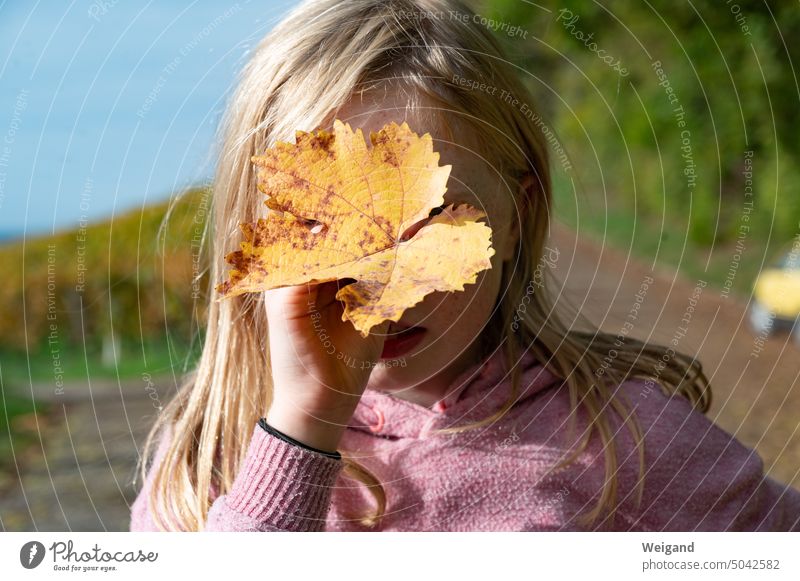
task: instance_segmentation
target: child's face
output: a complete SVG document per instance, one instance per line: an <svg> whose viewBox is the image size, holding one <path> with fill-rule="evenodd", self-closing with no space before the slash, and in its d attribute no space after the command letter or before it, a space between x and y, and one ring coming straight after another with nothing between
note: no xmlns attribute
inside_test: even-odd
<svg viewBox="0 0 800 581"><path fill-rule="evenodd" d="M466 202L484 211L488 216L483 219L492 230L492 243L495 253L491 258L492 268L478 273L475 284L466 284L463 292L434 292L402 315L399 325L424 327L426 331L419 343L404 355L381 361L370 377L369 388L392 392L396 396L428 407L443 396L454 378L470 364L477 362L478 340L490 316L500 290L503 261L512 259L518 235L516 224L518 211L514 199L495 169L482 160L472 136L456 134L452 144L441 130L406 108L406 101L398 94L388 93L376 101L374 97L354 98L338 112L337 117L354 127L361 127L365 137L392 121L408 123L411 129L419 134L431 133L434 150L440 153L439 165L452 165L444 203Z"/></svg>

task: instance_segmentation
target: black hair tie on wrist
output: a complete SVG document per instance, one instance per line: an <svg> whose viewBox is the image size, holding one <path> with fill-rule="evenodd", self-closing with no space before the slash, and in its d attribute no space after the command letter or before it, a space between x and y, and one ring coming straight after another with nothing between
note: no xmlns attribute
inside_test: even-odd
<svg viewBox="0 0 800 581"><path fill-rule="evenodd" d="M334 452L330 452L318 449L301 442L287 435L268 424L265 418L261 417L258 422L258 425L268 433L284 441L307 450L321 454L327 457L339 460L343 459L338 451Z"/></svg>

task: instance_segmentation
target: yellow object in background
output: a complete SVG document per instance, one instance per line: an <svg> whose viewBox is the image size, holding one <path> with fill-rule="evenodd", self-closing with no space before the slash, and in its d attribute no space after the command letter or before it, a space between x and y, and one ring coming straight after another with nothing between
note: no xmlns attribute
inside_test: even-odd
<svg viewBox="0 0 800 581"><path fill-rule="evenodd" d="M788 319L800 317L800 270L794 269L769 269L762 272L756 282L754 289L754 295L757 301L765 308L772 312L775 316Z"/></svg>

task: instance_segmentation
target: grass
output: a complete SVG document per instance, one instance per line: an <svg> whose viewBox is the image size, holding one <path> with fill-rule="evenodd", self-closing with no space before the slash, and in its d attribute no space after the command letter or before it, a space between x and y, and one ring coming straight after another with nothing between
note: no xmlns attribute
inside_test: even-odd
<svg viewBox="0 0 800 581"><path fill-rule="evenodd" d="M15 418L43 412L47 410L48 406L38 402L34 402L31 398L8 392L5 388L0 395L0 433L6 433L9 427L18 422ZM3 438L0 438L0 442L4 442ZM4 456L0 453L0 457Z"/></svg>
<svg viewBox="0 0 800 581"><path fill-rule="evenodd" d="M52 353L43 348L29 355L9 350L0 350L0 473L10 475L14 473L14 459L23 455L40 440L34 419L50 413L52 405L38 399L34 401L24 387L30 384L42 382L56 384ZM62 379L65 383L84 380L89 376L93 379L108 378L140 378L146 373L154 377L172 373L181 374L195 363L199 355L200 344L192 346L165 338L142 345L128 345L122 350L115 365L105 365L99 348L91 347L85 351L73 347L61 349L58 354L60 358ZM8 478L0 478L0 490L9 483Z"/></svg>
<svg viewBox="0 0 800 581"><path fill-rule="evenodd" d="M668 221L662 222L661 217L639 215L632 206L615 205L599 196L595 197L585 194L574 195L571 184L561 182L554 185L554 204L558 220L600 244L606 244L626 252L630 249L631 255L648 264L655 264L656 268L666 265L675 269L691 280L704 280L720 289L730 285L730 294L745 300L751 293L753 284L763 267L769 264L781 246L780 241L767 242L755 234L744 237L741 258L736 260L737 251L736 242L706 246L692 242L688 235L687 226Z"/></svg>
<svg viewBox="0 0 800 581"><path fill-rule="evenodd" d="M48 413L51 406L41 402L35 402L29 397L13 393L7 386L0 375L0 471L6 475L12 474L15 459L39 439L32 419L37 415Z"/></svg>
<svg viewBox="0 0 800 581"><path fill-rule="evenodd" d="M194 363L199 355L199 342L192 346L166 337L143 345L125 344L115 362L110 365L104 363L100 346L91 346L84 350L75 346L67 346L60 348L56 355L60 364L60 372L65 382L82 380L88 377L95 378L123 378L140 377L145 373L155 376L167 374L174 372L179 374ZM45 348L41 348L28 354L14 350L0 350L0 366L3 381L9 386L22 385L32 382L54 382L56 373L53 360L54 354Z"/></svg>

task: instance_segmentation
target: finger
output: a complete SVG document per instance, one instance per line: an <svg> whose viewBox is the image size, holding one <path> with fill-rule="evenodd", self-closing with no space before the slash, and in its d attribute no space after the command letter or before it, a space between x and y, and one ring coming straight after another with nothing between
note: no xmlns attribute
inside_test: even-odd
<svg viewBox="0 0 800 581"><path fill-rule="evenodd" d="M316 303L318 290L317 285L302 284L294 286L278 288L265 291L265 304L268 315L271 313L275 314L296 316L307 312L309 304Z"/></svg>

